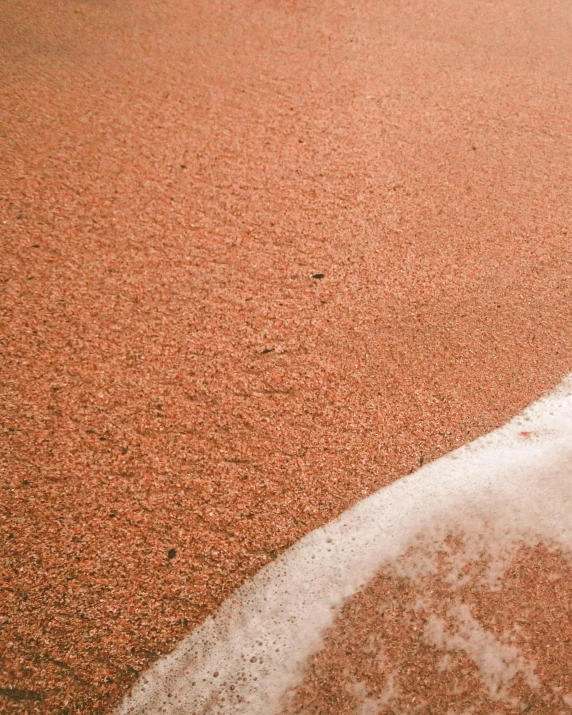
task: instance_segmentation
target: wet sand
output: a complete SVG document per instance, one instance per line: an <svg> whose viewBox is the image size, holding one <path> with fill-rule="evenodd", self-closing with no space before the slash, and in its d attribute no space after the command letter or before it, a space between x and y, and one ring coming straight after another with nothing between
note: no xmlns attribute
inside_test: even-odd
<svg viewBox="0 0 572 715"><path fill-rule="evenodd" d="M572 369L570 94L572 18L565 2L284 2L81 2L7 1L0 6L2 367L1 636L0 712L110 712L140 673L215 609L232 591L288 546L362 497L506 421Z"/></svg>
<svg viewBox="0 0 572 715"><path fill-rule="evenodd" d="M569 580L572 552L572 374L552 393L534 404L505 426L382 488L321 528L310 533L239 588L219 610L141 677L116 715L287 715L300 714L389 715L445 713L566 713L572 705L572 671L567 654L570 645Z"/></svg>
<svg viewBox="0 0 572 715"><path fill-rule="evenodd" d="M466 583L452 583L447 550L443 549L441 571L413 580L388 568L378 575L362 592L347 602L335 626L328 633L323 648L309 661L303 681L290 696L283 712L311 714L342 713L389 715L396 713L470 713L476 715L516 715L523 712L562 715L572 710L572 671L569 656L572 640L570 612L572 601L570 556L540 546L520 549L508 563L500 581L492 586L481 582L487 563L471 564L462 575Z"/></svg>

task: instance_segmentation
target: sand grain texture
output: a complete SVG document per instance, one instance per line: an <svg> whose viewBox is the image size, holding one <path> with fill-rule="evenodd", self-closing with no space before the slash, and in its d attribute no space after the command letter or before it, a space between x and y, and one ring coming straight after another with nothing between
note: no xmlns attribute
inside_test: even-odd
<svg viewBox="0 0 572 715"><path fill-rule="evenodd" d="M571 370L570 122L572 14L567 2L310 2L86 0L4 0L0 6L0 204L2 315L1 637L0 712L110 712L140 672L216 609L225 597L295 540L342 512L357 499L506 421Z"/></svg>

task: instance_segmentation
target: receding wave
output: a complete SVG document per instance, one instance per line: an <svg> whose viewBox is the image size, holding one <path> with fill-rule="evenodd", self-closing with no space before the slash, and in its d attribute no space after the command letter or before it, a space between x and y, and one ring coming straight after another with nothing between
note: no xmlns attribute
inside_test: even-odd
<svg viewBox="0 0 572 715"><path fill-rule="evenodd" d="M572 665L557 656L572 644L566 624L572 549L572 377L568 377L554 392L538 401L502 428L446 456L368 497L321 529L312 532L250 580L172 652L143 675L118 710L118 714L268 715L283 713L462 713L521 712L534 706L544 713L565 711L572 702Z"/></svg>

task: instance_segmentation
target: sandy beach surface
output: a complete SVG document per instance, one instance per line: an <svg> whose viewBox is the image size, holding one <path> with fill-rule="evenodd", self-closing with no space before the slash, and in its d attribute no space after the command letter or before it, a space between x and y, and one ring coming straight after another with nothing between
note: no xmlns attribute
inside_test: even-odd
<svg viewBox="0 0 572 715"><path fill-rule="evenodd" d="M283 0L53 0L0 0L0 273L1 300L0 713L112 713L140 674L196 627L242 584L305 535L377 490L505 423L572 371L572 128L572 9L566 0ZM550 603L558 583L569 599L569 577L550 581L558 555L530 549L519 554L513 582L520 584L535 563L538 602ZM390 600L408 586L380 575L341 615L391 630L373 606L376 588ZM319 714L355 712L355 701L335 705L331 673L318 653L314 665L325 683ZM426 663L439 704L438 655L395 646L395 662ZM342 625L325 648L352 659ZM423 613L404 595L399 616L413 626ZM402 712L419 712L412 698L422 696L404 679ZM365 696L379 708L387 683L372 682ZM479 617L486 621L493 609L503 630L503 606L487 604ZM310 677L292 707L304 707Z"/></svg>

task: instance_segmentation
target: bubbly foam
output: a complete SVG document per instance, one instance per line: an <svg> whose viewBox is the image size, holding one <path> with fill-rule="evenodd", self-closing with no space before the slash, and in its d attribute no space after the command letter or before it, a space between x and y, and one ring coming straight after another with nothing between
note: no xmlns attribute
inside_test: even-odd
<svg viewBox="0 0 572 715"><path fill-rule="evenodd" d="M553 392L535 403L502 428L422 468L365 499L327 525L306 536L234 593L218 611L143 675L117 711L118 715L163 714L168 715L269 715L282 712L285 695L300 683L308 658L320 648L325 632L334 622L345 601L367 583L386 565L400 563L399 569L413 576L433 568L437 545L442 545L450 534L462 531L465 539L463 549L451 554L450 579L462 582L465 563L486 553L490 566L482 576L492 588L501 578L517 543L550 543L572 555L572 375ZM437 618L430 621L425 636L428 640L464 650L482 667L491 693L502 694L510 674L519 672L532 683L536 675L513 649L490 638L460 604L452 615L459 621L456 635L449 635ZM376 708L380 702L364 703L365 710ZM402 559L413 550L414 558Z"/></svg>

